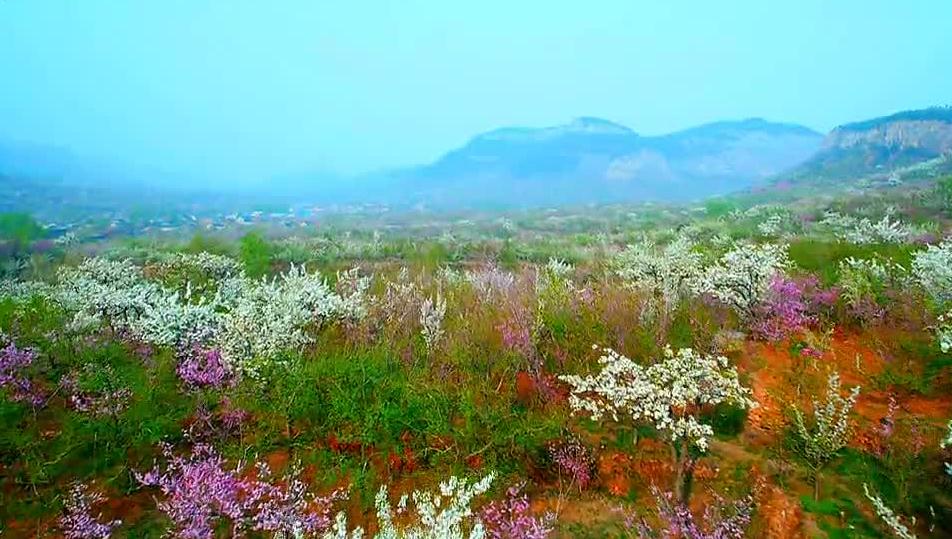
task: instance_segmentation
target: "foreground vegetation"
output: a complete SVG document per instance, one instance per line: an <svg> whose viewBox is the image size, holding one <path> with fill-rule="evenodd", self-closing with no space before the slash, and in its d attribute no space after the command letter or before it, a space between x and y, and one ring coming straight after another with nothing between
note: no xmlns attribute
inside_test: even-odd
<svg viewBox="0 0 952 539"><path fill-rule="evenodd" d="M697 208L647 206L495 217L438 226L420 221L380 230L340 225L316 232L276 235L274 231L99 243L47 238L22 215L0 219L10 230L0 294L0 516L4 536L129 537L297 536L306 537L817 537L945 536L952 533L947 423L952 416L952 243L949 239L947 183L939 187L776 205L743 206L725 199Z"/></svg>

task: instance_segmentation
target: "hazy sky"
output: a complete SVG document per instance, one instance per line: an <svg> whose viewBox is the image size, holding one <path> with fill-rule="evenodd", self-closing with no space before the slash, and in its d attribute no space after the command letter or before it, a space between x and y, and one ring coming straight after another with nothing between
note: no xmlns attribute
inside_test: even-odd
<svg viewBox="0 0 952 539"><path fill-rule="evenodd" d="M429 161L478 132L505 125L541 126L567 122L575 116L594 115L617 121L645 134L657 134L713 120L761 116L827 130L839 123L952 101L952 0L642 1L446 1L290 1L0 0L0 139L64 146L79 154L142 164L231 182L315 169L355 173L389 166Z"/></svg>

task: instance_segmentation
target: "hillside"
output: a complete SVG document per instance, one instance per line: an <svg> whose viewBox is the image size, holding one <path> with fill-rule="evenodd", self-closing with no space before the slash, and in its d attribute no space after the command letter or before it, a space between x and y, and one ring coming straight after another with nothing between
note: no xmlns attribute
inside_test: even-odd
<svg viewBox="0 0 952 539"><path fill-rule="evenodd" d="M928 164L931 160L938 166L947 160L952 151L952 108L944 107L901 112L892 115L844 125L836 128L825 138L819 152L809 160L786 175L781 176L781 180L794 182L825 183L864 179L871 180L889 178L903 173L908 169L931 168Z"/></svg>
<svg viewBox="0 0 952 539"><path fill-rule="evenodd" d="M686 200L743 189L802 162L820 147L821 135L802 126L769 122L761 119L713 123L661 136L642 136L627 127L599 118L583 117L565 125L541 128L502 128L475 136L467 144L446 154L431 164L392 172L376 178L379 186L378 196L391 196L403 202L440 206L530 206L608 202L631 200Z"/></svg>

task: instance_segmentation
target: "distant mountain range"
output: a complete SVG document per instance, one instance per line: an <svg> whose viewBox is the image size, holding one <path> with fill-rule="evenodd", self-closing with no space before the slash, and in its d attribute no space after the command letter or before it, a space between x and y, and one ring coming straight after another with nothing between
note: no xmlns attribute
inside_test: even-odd
<svg viewBox="0 0 952 539"><path fill-rule="evenodd" d="M910 111L840 126L825 137L806 127L757 119L717 122L659 136L642 136L627 127L599 118L583 117L561 126L537 128L507 127L480 134L429 164L384 171L356 178L332 179L326 174L298 174L263 182L252 198L262 203L312 202L321 204L382 203L394 206L448 209L551 206L650 200L685 201L757 188L782 185L846 185L859 180L893 180L898 177L930 177L952 171L952 107ZM154 201L173 195L171 190L154 186L172 184L144 170L94 165L55 149L0 144L0 193L6 199L0 209L36 203L45 197L80 200L80 205L107 203L102 191L121 192L124 202L138 196ZM183 200L211 194L178 192ZM247 189L240 194L247 201L251 194Z"/></svg>
<svg viewBox="0 0 952 539"><path fill-rule="evenodd" d="M447 153L432 164L392 171L355 183L381 199L434 207L485 206L530 206L614 202L628 200L686 200L743 189L803 162L820 148L823 136L803 126L754 119L713 123L662 136L641 136L627 127L599 118L583 117L565 125L543 128L504 128L477 135L462 147Z"/></svg>

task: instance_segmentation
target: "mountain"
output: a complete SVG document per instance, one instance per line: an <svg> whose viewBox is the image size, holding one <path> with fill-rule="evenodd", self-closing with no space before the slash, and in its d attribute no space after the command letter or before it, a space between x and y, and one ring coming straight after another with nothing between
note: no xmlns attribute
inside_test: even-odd
<svg viewBox="0 0 952 539"><path fill-rule="evenodd" d="M353 184L356 188L401 202L441 207L506 206L530 206L597 203L637 200L687 200L744 189L808 159L819 148L823 136L803 126L754 119L713 123L661 136L642 136L627 127L600 118L584 117L565 125L541 128L507 127L477 135L463 146L447 153L431 164L395 171Z"/></svg>
<svg viewBox="0 0 952 539"><path fill-rule="evenodd" d="M813 157L791 171L780 176L777 180L795 183L842 183L849 180L872 180L905 176L909 171L923 175L932 169L945 170L952 159L952 107L936 107L926 109L906 111L888 116L843 125L836 128L826 136L820 149Z"/></svg>

